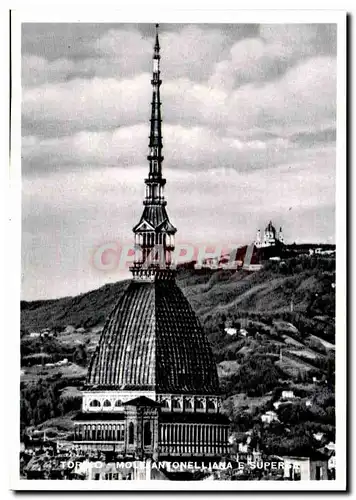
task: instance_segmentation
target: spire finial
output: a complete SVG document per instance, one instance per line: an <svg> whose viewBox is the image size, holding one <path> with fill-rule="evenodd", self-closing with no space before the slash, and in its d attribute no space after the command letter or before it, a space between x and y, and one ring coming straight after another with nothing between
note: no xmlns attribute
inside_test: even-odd
<svg viewBox="0 0 356 500"><path fill-rule="evenodd" d="M156 31L155 43L154 50L155 48L155 53L158 53L160 48L159 44L159 40L158 33L159 24L158 23L155 25Z"/></svg>

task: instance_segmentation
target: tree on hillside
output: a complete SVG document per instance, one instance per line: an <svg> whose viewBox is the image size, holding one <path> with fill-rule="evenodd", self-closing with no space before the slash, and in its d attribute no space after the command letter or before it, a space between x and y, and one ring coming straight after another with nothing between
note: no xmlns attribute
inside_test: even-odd
<svg viewBox="0 0 356 500"><path fill-rule="evenodd" d="M276 366L269 357L259 356L252 356L244 362L235 375L231 378L230 387L230 393L246 392L250 396L261 396L275 387L278 383L280 378L285 378L285 376Z"/></svg>
<svg viewBox="0 0 356 500"><path fill-rule="evenodd" d="M87 367L88 359L87 349L85 345L83 344L79 344L76 348L73 354L73 362L81 366Z"/></svg>
<svg viewBox="0 0 356 500"><path fill-rule="evenodd" d="M278 416L281 421L285 423L292 424L296 424L311 419L311 415L307 407L303 403L298 401L299 402L287 403L279 406L278 411Z"/></svg>

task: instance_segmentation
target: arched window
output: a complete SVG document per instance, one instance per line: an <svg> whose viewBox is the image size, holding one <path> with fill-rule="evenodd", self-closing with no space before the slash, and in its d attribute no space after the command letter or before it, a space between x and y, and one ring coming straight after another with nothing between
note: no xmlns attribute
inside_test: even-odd
<svg viewBox="0 0 356 500"><path fill-rule="evenodd" d="M215 411L215 406L214 401L210 400L208 400L207 407L208 411Z"/></svg>
<svg viewBox="0 0 356 500"><path fill-rule="evenodd" d="M115 403L115 407L120 407L122 405L122 401L120 400L116 400Z"/></svg>
<svg viewBox="0 0 356 500"><path fill-rule="evenodd" d="M129 427L128 444L134 444L134 424L131 422L130 421Z"/></svg>
<svg viewBox="0 0 356 500"><path fill-rule="evenodd" d="M204 406L202 401L200 400L196 400L195 407L197 411L202 411L204 410Z"/></svg>
<svg viewBox="0 0 356 500"><path fill-rule="evenodd" d="M97 400L95 399L91 401L89 405L91 407L100 407L100 402Z"/></svg>
<svg viewBox="0 0 356 500"><path fill-rule="evenodd" d="M144 427L144 445L147 446L151 445L152 436L151 433L151 426L150 422L145 422Z"/></svg>
<svg viewBox="0 0 356 500"><path fill-rule="evenodd" d="M193 409L192 402L190 400L186 400L185 403L185 407L186 411L192 411Z"/></svg>
<svg viewBox="0 0 356 500"><path fill-rule="evenodd" d="M105 400L103 404L104 407L110 407L111 406L111 402L109 400Z"/></svg>
<svg viewBox="0 0 356 500"><path fill-rule="evenodd" d="M177 411L181 410L181 403L179 399L173 399L172 402L172 407L173 411Z"/></svg>
<svg viewBox="0 0 356 500"><path fill-rule="evenodd" d="M162 401L162 408L166 410L169 410L169 401L166 399Z"/></svg>

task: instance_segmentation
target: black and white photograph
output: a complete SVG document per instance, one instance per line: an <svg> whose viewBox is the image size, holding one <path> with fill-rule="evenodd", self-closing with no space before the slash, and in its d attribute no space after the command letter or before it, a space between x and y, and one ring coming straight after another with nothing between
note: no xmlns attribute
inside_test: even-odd
<svg viewBox="0 0 356 500"><path fill-rule="evenodd" d="M346 486L346 346L345 297L346 157L345 150L346 12L243 11L220 19L218 15L160 16L160 10L146 18L107 13L56 16L49 11L27 16L15 11L12 16L12 94L19 111L12 126L14 175L20 189L21 251L19 332L12 328L19 360L12 365L16 385L13 484L15 490L297 490L344 490Z"/></svg>

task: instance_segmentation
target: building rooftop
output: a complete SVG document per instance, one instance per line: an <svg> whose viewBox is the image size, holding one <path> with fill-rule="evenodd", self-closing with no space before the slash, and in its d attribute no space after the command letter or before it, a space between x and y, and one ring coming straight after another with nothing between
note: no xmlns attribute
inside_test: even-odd
<svg viewBox="0 0 356 500"><path fill-rule="evenodd" d="M169 280L161 279L157 276L153 282L142 282L132 281L124 294L116 305L105 326L89 367L86 388L109 387L122 390L154 390L159 393L174 393L215 394L219 392L217 370L210 346L201 325L189 303L173 279Z"/></svg>
<svg viewBox="0 0 356 500"><path fill-rule="evenodd" d="M145 396L140 396L123 403L124 406L140 406L161 407L161 404Z"/></svg>

